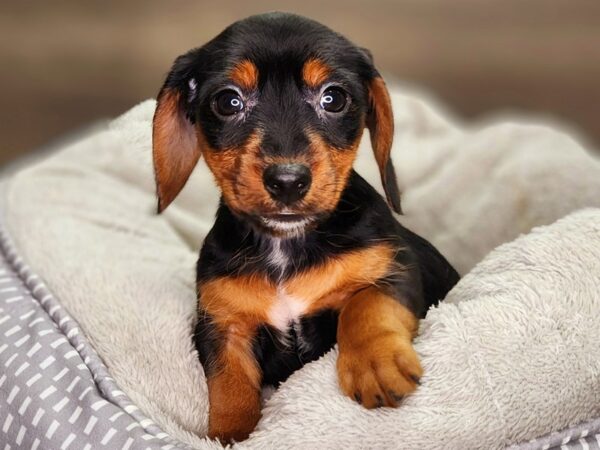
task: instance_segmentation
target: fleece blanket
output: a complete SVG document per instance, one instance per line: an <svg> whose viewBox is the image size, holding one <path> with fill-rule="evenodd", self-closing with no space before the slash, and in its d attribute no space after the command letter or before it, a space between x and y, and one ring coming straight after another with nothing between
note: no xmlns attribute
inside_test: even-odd
<svg viewBox="0 0 600 450"><path fill-rule="evenodd" d="M295 374L267 401L259 428L241 447L302 447L309 443L324 447L495 448L528 439L598 416L598 363L591 357L598 349L598 323L589 322L598 316L598 272L597 211L589 210L531 236L493 254L457 286L447 304L429 313L416 344L427 373L420 389L397 410L364 411L340 395L335 384L334 351ZM209 445L203 438L207 422L206 385L190 339L194 313L194 263L203 237L210 228L218 196L206 167L200 165L175 204L162 216L156 216L150 152L150 124L155 102L148 100L102 130L67 147L46 160L21 171L10 180L4 193L7 227L22 254L78 323L124 393L168 434L198 449ZM538 225L548 224L584 206L600 206L600 164L567 135L539 125L506 124L476 127L461 126L425 101L396 91L392 94L396 115L396 143L393 155L404 191L405 224L432 241L462 273L466 273L491 250ZM355 167L375 185L379 187L374 162L364 147ZM523 243L529 238L534 244L527 249Z"/></svg>

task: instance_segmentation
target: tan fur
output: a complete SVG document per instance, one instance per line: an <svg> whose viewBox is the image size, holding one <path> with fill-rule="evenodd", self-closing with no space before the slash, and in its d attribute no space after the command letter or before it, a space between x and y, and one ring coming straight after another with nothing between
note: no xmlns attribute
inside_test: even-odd
<svg viewBox="0 0 600 450"><path fill-rule="evenodd" d="M228 333L234 331L238 333L248 329L247 333L252 333L258 324L267 321L267 312L276 295L276 286L264 275L243 275L239 276L229 276L217 278L199 284L199 291L201 295L202 308L212 317L214 322L222 332Z"/></svg>
<svg viewBox="0 0 600 450"><path fill-rule="evenodd" d="M200 132L188 121L179 107L180 101L180 93L170 89L166 89L160 94L153 122L153 157L159 207L159 212L165 209L173 200L181 190L189 177L200 156L199 136Z"/></svg>
<svg viewBox="0 0 600 450"><path fill-rule="evenodd" d="M309 155L312 178L312 187L300 204L308 210L323 211L330 211L334 210L344 189L355 159L362 134L361 132L357 138L348 148L341 149L331 147L316 133L307 132L310 143Z"/></svg>
<svg viewBox="0 0 600 450"><path fill-rule="evenodd" d="M260 419L260 371L252 353L252 335L246 330L237 329L229 332L225 341L217 364L218 370L207 378L209 397L209 423L208 436L212 438L218 438L224 442L229 442L233 439L239 441L246 439Z"/></svg>
<svg viewBox="0 0 600 450"><path fill-rule="evenodd" d="M401 397L415 390L417 383L423 372L416 354L412 346L412 339L416 331L418 322L414 315L396 300L388 296L376 287L370 287L355 294L343 307L339 319L337 336L339 349L337 365L340 386L343 392L361 402L367 408L382 406L396 406Z"/></svg>
<svg viewBox="0 0 600 450"><path fill-rule="evenodd" d="M326 81L330 74L331 70L322 60L315 58L311 58L305 62L302 72L303 79L306 85L312 88L318 87Z"/></svg>
<svg viewBox="0 0 600 450"><path fill-rule="evenodd" d="M276 206L269 196L263 185L262 174L267 164L258 157L261 140L259 133L252 133L242 146L234 148L219 150L215 150L207 146L203 148L203 155L205 160L222 192L229 207L238 212L260 209L270 209L275 210Z"/></svg>
<svg viewBox="0 0 600 450"><path fill-rule="evenodd" d="M387 180L386 170L390 157L394 131L394 124L392 107L390 97L384 81L382 77L376 77L370 82L369 89L369 94L371 106L371 112L368 114L366 123L369 129L372 148L379 168L381 180L389 203L393 204L391 198L393 194L390 189L397 191L397 186L390 186L389 182L393 181L395 185L395 180Z"/></svg>
<svg viewBox="0 0 600 450"><path fill-rule="evenodd" d="M376 160L381 174L385 173L385 167L389 159L393 138L394 126L391 102L384 80L380 77L376 77L371 82L369 88L370 99L373 110L373 118L368 123L369 128L371 135L371 141Z"/></svg>
<svg viewBox="0 0 600 450"><path fill-rule="evenodd" d="M255 64L249 60L246 59L237 64L230 72L230 78L239 86L246 90L252 90L256 88L258 83L258 70Z"/></svg>
<svg viewBox="0 0 600 450"><path fill-rule="evenodd" d="M326 308L341 309L347 299L358 290L375 284L377 280L398 269L393 261L394 253L393 249L386 244L380 244L361 250L354 251L339 257L331 257L326 263L306 271L293 278L285 283L285 291L294 297L308 300L307 315Z"/></svg>

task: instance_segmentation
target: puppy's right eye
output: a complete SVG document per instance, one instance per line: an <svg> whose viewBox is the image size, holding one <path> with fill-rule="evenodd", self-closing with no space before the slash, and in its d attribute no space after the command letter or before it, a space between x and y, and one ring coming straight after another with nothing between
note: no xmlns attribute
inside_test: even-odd
<svg viewBox="0 0 600 450"><path fill-rule="evenodd" d="M232 90L226 90L221 92L216 96L214 104L215 111L220 115L225 116L230 116L236 114L240 112L244 109L244 104L242 99L236 91Z"/></svg>
<svg viewBox="0 0 600 450"><path fill-rule="evenodd" d="M320 101L320 106L326 111L333 113L338 113L342 111L346 105L347 101L346 95L344 91L337 87L329 87L322 95Z"/></svg>

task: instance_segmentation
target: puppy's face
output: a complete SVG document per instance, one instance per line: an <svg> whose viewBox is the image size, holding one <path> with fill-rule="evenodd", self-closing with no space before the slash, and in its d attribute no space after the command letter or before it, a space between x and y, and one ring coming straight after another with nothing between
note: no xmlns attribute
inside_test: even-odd
<svg viewBox="0 0 600 450"><path fill-rule="evenodd" d="M367 52L356 47L344 38L318 23L297 16L285 14L269 14L250 18L235 23L209 43L178 58L159 95L153 133L154 157L159 199L159 210L164 209L178 193L201 154L214 175L226 203L235 214L274 234L296 233L330 213L336 207L349 175L364 127L368 125L388 198L395 208L399 210L399 197L389 156L392 134L391 108L385 85L375 69Z"/></svg>

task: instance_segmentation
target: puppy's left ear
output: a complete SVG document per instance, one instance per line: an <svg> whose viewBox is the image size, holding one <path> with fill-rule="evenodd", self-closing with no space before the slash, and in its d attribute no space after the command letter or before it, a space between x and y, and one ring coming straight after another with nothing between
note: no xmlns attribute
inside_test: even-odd
<svg viewBox="0 0 600 450"><path fill-rule="evenodd" d="M367 84L369 99L369 109L366 119L366 125L369 130L372 148L378 165L382 182L388 203L395 212L402 214L400 196L395 171L390 154L394 135L394 124L391 100L385 83L378 71L373 67L371 54L366 49L360 49L369 61L371 72Z"/></svg>
<svg viewBox="0 0 600 450"><path fill-rule="evenodd" d="M178 58L175 63L157 98L157 105L153 120L153 157L158 203L158 213L162 212L174 199L182 189L201 155L199 136L199 131L193 122L193 115L191 111L191 106L196 94L197 84L191 73L191 64L194 56L191 52Z"/></svg>

